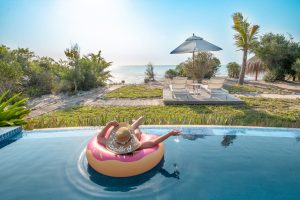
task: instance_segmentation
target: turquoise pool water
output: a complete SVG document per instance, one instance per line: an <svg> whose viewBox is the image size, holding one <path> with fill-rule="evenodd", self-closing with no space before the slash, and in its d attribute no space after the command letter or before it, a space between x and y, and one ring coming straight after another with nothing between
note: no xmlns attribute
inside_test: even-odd
<svg viewBox="0 0 300 200"><path fill-rule="evenodd" d="M164 159L157 167L146 173L135 177L125 178L112 178L98 174L88 166L84 152L85 146L90 138L95 134L96 128L58 130L40 130L24 132L21 138L13 142L0 146L0 200L19 199L124 199L194 199L215 200L274 199L287 200L291 199L300 200L300 130L294 129L225 128L221 127L182 128L184 134L178 138L174 137L165 142L165 154ZM147 127L142 130L153 134L162 134L171 129L170 127L158 128Z"/></svg>

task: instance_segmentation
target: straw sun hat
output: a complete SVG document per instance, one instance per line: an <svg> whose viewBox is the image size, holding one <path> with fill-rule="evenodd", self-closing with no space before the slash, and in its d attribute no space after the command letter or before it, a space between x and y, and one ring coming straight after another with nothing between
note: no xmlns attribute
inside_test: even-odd
<svg viewBox="0 0 300 200"><path fill-rule="evenodd" d="M135 135L132 131L130 125L127 123L119 123L119 126L115 127L111 132L109 136L106 144L106 148L116 154L125 154L133 152L141 146L141 144Z"/></svg>

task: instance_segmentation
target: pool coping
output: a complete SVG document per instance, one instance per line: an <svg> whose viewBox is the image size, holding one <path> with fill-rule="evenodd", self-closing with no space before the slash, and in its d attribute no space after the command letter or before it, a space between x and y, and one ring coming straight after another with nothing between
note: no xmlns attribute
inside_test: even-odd
<svg viewBox="0 0 300 200"><path fill-rule="evenodd" d="M0 134L0 143L6 142L7 141L22 133L22 127L20 126L16 126L14 127L0 127L1 128L5 129L6 128L11 130L9 130L4 132Z"/></svg>
<svg viewBox="0 0 300 200"><path fill-rule="evenodd" d="M276 127L268 127L250 126L233 126L215 125L142 125L139 127L144 128L170 128L179 127L188 128L186 127L193 128L242 128L247 129L245 128L258 129L268 129L287 130L299 130L300 132L300 128L294 128ZM104 127L105 126L81 126L79 127L64 127L50 128L46 128L27 130L23 130L25 131L44 130L61 130L80 129L84 129L91 128L95 129L98 128L100 129Z"/></svg>

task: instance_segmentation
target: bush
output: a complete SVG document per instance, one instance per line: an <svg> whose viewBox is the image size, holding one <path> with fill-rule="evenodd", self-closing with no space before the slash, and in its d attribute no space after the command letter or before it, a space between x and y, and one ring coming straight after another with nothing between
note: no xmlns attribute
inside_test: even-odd
<svg viewBox="0 0 300 200"><path fill-rule="evenodd" d="M215 76L216 73L220 66L220 60L215 57L214 57L212 53L206 52L200 52L194 55L194 66L192 58L189 58L184 62L178 65L176 68L177 71L179 76L186 76L195 80L198 80L198 82L201 82L203 78L208 78L208 79L214 76Z"/></svg>
<svg viewBox="0 0 300 200"><path fill-rule="evenodd" d="M105 85L106 81L111 77L110 73L107 69L111 64L111 62L107 62L101 55L101 50L96 54L91 54L81 57L78 45L74 45L65 51L68 61L61 61L57 62L53 59L49 57L37 57L28 49L20 48L12 50L3 45L0 45L0 93L9 90L13 93L24 92L22 93L32 97L39 96L46 94L82 90L86 90Z"/></svg>
<svg viewBox="0 0 300 200"><path fill-rule="evenodd" d="M278 70L271 70L273 71L269 71L264 75L263 80L267 81L268 82L273 82L277 80L284 80L285 78L285 77L284 73L283 73Z"/></svg>
<svg viewBox="0 0 300 200"><path fill-rule="evenodd" d="M19 94L17 94L13 96L7 100L4 100L7 95L10 92L6 91L8 92L3 93L0 98L0 127L7 126L14 126L21 125L27 123L22 119L31 111L24 106L22 105L29 99L25 98L24 98L16 102L11 105L10 104L21 95Z"/></svg>
<svg viewBox="0 0 300 200"><path fill-rule="evenodd" d="M300 58L298 58L294 63L292 67L292 68L295 72L295 76L294 74L293 79L295 81L296 77L297 78L299 82L300 80Z"/></svg>
<svg viewBox="0 0 300 200"><path fill-rule="evenodd" d="M24 74L22 67L19 62L18 62L15 54L7 47L3 45L0 45L0 93L4 93L4 92L9 90L14 93L14 92L18 92L22 91L23 87L22 86L22 81Z"/></svg>
<svg viewBox="0 0 300 200"><path fill-rule="evenodd" d="M148 83L150 81L154 81L155 79L154 67L153 67L152 63L148 63L147 67L146 65L145 78L145 82L147 79Z"/></svg>
<svg viewBox="0 0 300 200"><path fill-rule="evenodd" d="M170 69L166 71L165 74L165 78L172 79L177 76L178 76L178 72L177 71L173 69Z"/></svg>
<svg viewBox="0 0 300 200"><path fill-rule="evenodd" d="M278 34L269 33L262 36L259 45L255 49L255 54L261 59L268 69L269 72L266 75L265 80L275 81L276 80L285 80L285 77L295 76L295 71L292 67L293 65L300 56L300 43L293 41L293 37L287 38L284 35Z"/></svg>
<svg viewBox="0 0 300 200"><path fill-rule="evenodd" d="M239 78L240 70L241 72L241 67L238 63L234 62L231 62L227 64L228 76L230 78L237 78L235 79Z"/></svg>

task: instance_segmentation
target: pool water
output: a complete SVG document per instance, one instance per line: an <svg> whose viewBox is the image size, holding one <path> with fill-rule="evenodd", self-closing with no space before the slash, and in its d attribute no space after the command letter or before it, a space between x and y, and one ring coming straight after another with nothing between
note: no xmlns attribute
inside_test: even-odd
<svg viewBox="0 0 300 200"><path fill-rule="evenodd" d="M250 199L257 200L261 199L300 200L300 129L273 129L208 127L200 128L182 128L183 135L178 138L173 137L165 142L165 156L158 166L146 173L138 176L127 178L112 178L96 173L87 163L85 156L85 147L90 138L95 134L96 130L92 128L80 129L40 130L25 132L21 138L0 148L0 200L19 199L117 199L188 199L231 200ZM146 127L142 131L160 135L171 129L170 127Z"/></svg>

